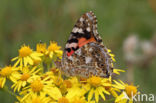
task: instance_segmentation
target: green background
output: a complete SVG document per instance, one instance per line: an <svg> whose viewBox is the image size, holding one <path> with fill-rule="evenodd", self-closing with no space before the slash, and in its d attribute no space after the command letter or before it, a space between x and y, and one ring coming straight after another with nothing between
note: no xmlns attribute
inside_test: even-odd
<svg viewBox="0 0 156 103"><path fill-rule="evenodd" d="M116 57L115 67L127 70L131 68L124 58L123 45L125 39L131 34L135 34L139 37L140 41L147 40L151 40L156 32L156 0L0 0L0 67L10 64L10 59L18 55L18 50L22 44L30 45L30 46L35 49L35 44L39 42L40 40L47 43L51 40L55 41L64 48L66 42L72 29L74 24L80 16L84 13L88 11L93 11L98 19L98 29L99 33L103 39L104 43L108 48L112 50ZM139 85L139 89L144 93L149 93L156 94L156 59L154 56L147 66L142 66L135 64L131 66L134 70L133 77L134 78L133 83L135 85ZM0 103L13 103L14 98L8 94L0 91ZM125 82L129 80L126 79L126 73L121 73L120 79L124 80ZM137 54L142 54L139 50Z"/></svg>

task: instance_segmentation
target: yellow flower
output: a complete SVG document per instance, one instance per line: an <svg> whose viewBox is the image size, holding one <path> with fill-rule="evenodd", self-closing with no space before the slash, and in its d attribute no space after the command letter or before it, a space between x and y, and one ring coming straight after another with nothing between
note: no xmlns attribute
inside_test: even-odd
<svg viewBox="0 0 156 103"><path fill-rule="evenodd" d="M92 76L89 80L89 82L92 86L96 87L100 85L101 85L101 80L102 78L96 76Z"/></svg>
<svg viewBox="0 0 156 103"><path fill-rule="evenodd" d="M30 81L30 85L24 88L23 89L21 93L20 94L20 95L24 95L24 96L21 101L23 101L28 98L32 96L34 94L44 94L48 95L54 99L57 99L61 97L62 96L61 93L58 88L53 85L53 80L51 80L50 76L43 77L37 76L33 76L32 79L32 81Z"/></svg>
<svg viewBox="0 0 156 103"><path fill-rule="evenodd" d="M89 90L87 90L88 88L84 85L82 86L76 77L72 77L68 79L62 80L63 79L62 77L60 81L58 78L58 82L60 83L55 83L60 85L57 85L60 89L62 93L61 97L55 100L57 103L86 103L86 101L84 97L84 96L87 92ZM56 82L56 81L57 80L53 81ZM54 90L53 92L55 92Z"/></svg>
<svg viewBox="0 0 156 103"><path fill-rule="evenodd" d="M37 65L41 64L42 60L33 60L33 66L37 66Z"/></svg>
<svg viewBox="0 0 156 103"><path fill-rule="evenodd" d="M38 92L42 91L42 90L44 86L42 82L40 81L42 80L34 80L31 84L30 86L33 92Z"/></svg>
<svg viewBox="0 0 156 103"><path fill-rule="evenodd" d="M76 97L71 100L72 102L73 103L87 103L87 100L86 102L85 97L80 97L82 98Z"/></svg>
<svg viewBox="0 0 156 103"><path fill-rule="evenodd" d="M19 92L21 88L26 86L28 82L29 83L31 79L31 76L36 75L37 75L37 72L38 74L41 69L36 67L31 68L27 67L24 67L21 71L21 68L16 75L15 74L16 78L18 78L16 82L14 82L14 84L10 87L13 88L14 88L14 92L17 90Z"/></svg>
<svg viewBox="0 0 156 103"><path fill-rule="evenodd" d="M32 94L32 96L21 102L19 103L51 103L52 99L51 101L51 98L46 96L47 95L43 93L39 95L35 94ZM19 99L19 101L20 101L20 100Z"/></svg>
<svg viewBox="0 0 156 103"><path fill-rule="evenodd" d="M49 51L53 51L60 50L61 47L56 44L58 43L54 42L50 42L50 46L49 44L48 49Z"/></svg>
<svg viewBox="0 0 156 103"><path fill-rule="evenodd" d="M67 97L71 99L72 98L76 96L77 98L77 96L80 97L84 95L84 94L88 92L89 89L90 88L85 85L83 85L78 81L77 77L72 77L66 80L63 80L59 87L60 87L60 89L63 95L66 94Z"/></svg>
<svg viewBox="0 0 156 103"><path fill-rule="evenodd" d="M47 51L46 47L46 43L38 43L36 46L36 51L40 53L44 53L43 54Z"/></svg>
<svg viewBox="0 0 156 103"><path fill-rule="evenodd" d="M33 60L41 60L41 58L42 54L37 52L35 52L28 46L23 45L19 50L19 56L12 59L12 61L16 61L16 63L14 65L15 67L20 64L21 69L23 66L27 66L28 64L33 65L34 64Z"/></svg>
<svg viewBox="0 0 156 103"><path fill-rule="evenodd" d="M69 103L69 100L67 98L63 97L61 98L59 98L58 103Z"/></svg>
<svg viewBox="0 0 156 103"><path fill-rule="evenodd" d="M25 44L19 51L19 55L20 57L24 57L29 56L32 52L32 48L31 50L29 46L25 46Z"/></svg>
<svg viewBox="0 0 156 103"><path fill-rule="evenodd" d="M113 97L117 97L118 95L117 91L118 92L120 92L120 90L116 88L111 87L107 90L112 94Z"/></svg>
<svg viewBox="0 0 156 103"><path fill-rule="evenodd" d="M4 84L3 83L3 78L0 78L0 88L3 88ZM3 85L2 86L2 84L3 84Z"/></svg>
<svg viewBox="0 0 156 103"><path fill-rule="evenodd" d="M79 91L76 90L76 92L73 91L70 91L67 94L58 99L58 100L56 100L57 103L87 103L87 101L85 100L85 97L82 95L82 96L79 95L81 91L80 88ZM75 94L76 93L76 94Z"/></svg>
<svg viewBox="0 0 156 103"><path fill-rule="evenodd" d="M126 72L124 70L118 69L113 69L113 73L120 75L120 72Z"/></svg>
<svg viewBox="0 0 156 103"><path fill-rule="evenodd" d="M58 103L87 103L87 100L86 102L85 97L76 97L69 99L71 98L65 97L61 97L63 98L59 98Z"/></svg>
<svg viewBox="0 0 156 103"><path fill-rule="evenodd" d="M109 52L111 57L114 62L116 62L115 57L114 59L115 55L110 52L112 52L109 48L108 51Z"/></svg>
<svg viewBox="0 0 156 103"><path fill-rule="evenodd" d="M16 82L16 77L15 77L17 73L17 68L16 68L9 66L5 66L7 67L2 68L0 72L0 77L1 85L2 89L5 83L7 78L14 82Z"/></svg>
<svg viewBox="0 0 156 103"><path fill-rule="evenodd" d="M63 83L64 86L65 84L66 88L72 88L73 83L72 85L71 81L67 80L64 80Z"/></svg>
<svg viewBox="0 0 156 103"><path fill-rule="evenodd" d="M121 91L117 88L115 88L111 85L113 85L112 82L111 78L110 76L107 82L108 83L112 84L108 86L105 86L105 89L113 95L111 96L117 97L118 95L118 93L116 93Z"/></svg>
<svg viewBox="0 0 156 103"><path fill-rule="evenodd" d="M125 91L130 98L132 97L132 91L134 95L137 93L137 87L132 85L126 85L125 90Z"/></svg>
<svg viewBox="0 0 156 103"><path fill-rule="evenodd" d="M61 49L60 45L59 47L56 42L50 42L50 45L48 47L48 51L46 52L47 56L48 54L50 58L53 58L55 55L55 53L57 57L61 58L63 53L63 51L59 49Z"/></svg>
<svg viewBox="0 0 156 103"><path fill-rule="evenodd" d="M115 102L118 103L127 103L127 102L129 99L129 103L131 103L133 101L132 98L132 94L134 96L138 94L137 91L137 87L133 85L129 85L124 83L120 80L120 82L118 82L114 80L115 84L114 87L120 89L124 90L123 91L116 99Z"/></svg>
<svg viewBox="0 0 156 103"><path fill-rule="evenodd" d="M105 99L104 93L108 95L110 95L110 94L105 88L105 87L110 86L111 86L111 81L109 84L108 80L109 82L109 78L102 78L95 76L90 77L87 81L88 83L91 87L88 94L88 101L89 103L92 99L94 94L95 94L95 101L98 102L99 100L99 96L101 96L104 101Z"/></svg>

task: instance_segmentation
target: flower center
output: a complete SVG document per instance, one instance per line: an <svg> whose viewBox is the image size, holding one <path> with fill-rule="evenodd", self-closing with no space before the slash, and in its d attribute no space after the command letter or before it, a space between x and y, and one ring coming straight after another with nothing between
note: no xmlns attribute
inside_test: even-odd
<svg viewBox="0 0 156 103"><path fill-rule="evenodd" d="M24 73L21 77L22 82L23 81L27 81L27 80L30 76L30 74L26 73Z"/></svg>
<svg viewBox="0 0 156 103"><path fill-rule="evenodd" d="M40 98L37 97L33 99L32 102L33 103L41 103L41 102Z"/></svg>
<svg viewBox="0 0 156 103"><path fill-rule="evenodd" d="M86 103L86 101L85 100L77 99L72 102L73 103Z"/></svg>
<svg viewBox="0 0 156 103"><path fill-rule="evenodd" d="M71 88L72 87L72 83L68 80L64 80L63 84L67 87L65 88Z"/></svg>
<svg viewBox="0 0 156 103"><path fill-rule="evenodd" d="M45 53L46 51L46 44L44 43L39 43L38 45L37 43L36 50L37 52L41 53Z"/></svg>
<svg viewBox="0 0 156 103"><path fill-rule="evenodd" d="M32 52L31 48L27 46L25 46L21 47L21 49L19 51L19 55L20 57L24 57L29 56Z"/></svg>
<svg viewBox="0 0 156 103"><path fill-rule="evenodd" d="M12 72L12 68L10 66L6 66L8 67L3 68L0 72L1 75L5 77L5 76L9 76Z"/></svg>
<svg viewBox="0 0 156 103"><path fill-rule="evenodd" d="M61 47L56 44L58 43L53 42L52 41L48 47L48 51L52 51L59 50Z"/></svg>
<svg viewBox="0 0 156 103"><path fill-rule="evenodd" d="M42 90L44 85L42 84L40 80L36 80L31 83L31 87L34 92L38 92Z"/></svg>
<svg viewBox="0 0 156 103"><path fill-rule="evenodd" d="M137 92L137 87L136 87L132 85L127 85L129 86L126 86L125 90L128 96L131 97L131 96L136 94Z"/></svg>
<svg viewBox="0 0 156 103"><path fill-rule="evenodd" d="M58 102L59 103L69 103L68 99L64 97L63 97L59 99Z"/></svg>
<svg viewBox="0 0 156 103"><path fill-rule="evenodd" d="M101 83L101 78L96 76L93 76L89 79L91 80L89 81L92 86L96 87L100 85Z"/></svg>

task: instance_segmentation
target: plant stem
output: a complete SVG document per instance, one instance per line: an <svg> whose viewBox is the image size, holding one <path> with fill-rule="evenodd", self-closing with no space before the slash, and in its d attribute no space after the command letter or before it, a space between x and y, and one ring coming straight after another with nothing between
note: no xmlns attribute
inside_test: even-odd
<svg viewBox="0 0 156 103"><path fill-rule="evenodd" d="M17 96L14 92L10 91L7 86L4 86L3 90L11 95L15 97Z"/></svg>

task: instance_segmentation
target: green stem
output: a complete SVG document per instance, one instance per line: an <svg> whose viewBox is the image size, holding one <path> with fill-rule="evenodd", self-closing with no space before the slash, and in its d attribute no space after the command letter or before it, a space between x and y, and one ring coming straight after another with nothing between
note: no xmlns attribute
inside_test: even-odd
<svg viewBox="0 0 156 103"><path fill-rule="evenodd" d="M111 103L115 101L115 98L110 99L105 101L107 103Z"/></svg>
<svg viewBox="0 0 156 103"><path fill-rule="evenodd" d="M9 90L7 86L4 86L3 89L4 91L15 97L17 97L17 95L13 92Z"/></svg>

